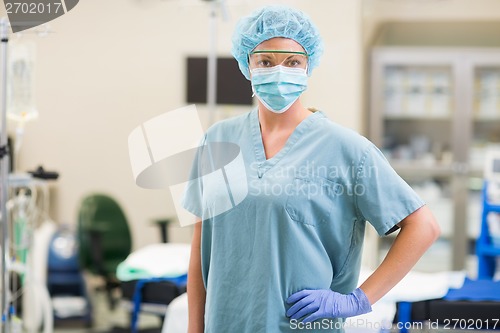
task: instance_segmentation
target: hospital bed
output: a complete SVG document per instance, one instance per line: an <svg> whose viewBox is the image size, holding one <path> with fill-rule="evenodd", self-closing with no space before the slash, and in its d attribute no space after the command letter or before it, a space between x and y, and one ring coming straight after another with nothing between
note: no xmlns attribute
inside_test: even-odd
<svg viewBox="0 0 500 333"><path fill-rule="evenodd" d="M133 333L137 332L138 328L139 315L141 312L158 315L163 320L168 307L173 300L185 293L187 281L187 270L189 262L190 250L190 244L185 244L164 243L150 245L133 252L117 267L117 275L121 282L122 299L121 304L129 310L131 315L130 330Z"/></svg>
<svg viewBox="0 0 500 333"><path fill-rule="evenodd" d="M123 299L131 302L128 306L131 313L131 317L130 332L135 333L138 329L138 318L141 311L158 315L164 321L167 306L176 298L186 292L187 274L174 278L148 278L129 281L121 284Z"/></svg>

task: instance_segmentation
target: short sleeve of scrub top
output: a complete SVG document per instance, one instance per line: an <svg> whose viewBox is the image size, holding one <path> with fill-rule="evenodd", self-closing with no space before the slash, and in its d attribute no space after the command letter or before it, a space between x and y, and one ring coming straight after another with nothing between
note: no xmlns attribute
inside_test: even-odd
<svg viewBox="0 0 500 333"><path fill-rule="evenodd" d="M266 158L261 136L258 109L249 113L217 123L206 132L206 142L229 142L240 147L241 168L237 171L225 167L223 178L210 175L193 180L185 193L183 206L202 219L201 250L202 275L206 290L205 319L205 333L236 332L242 333L291 332L342 332L341 319L335 319L320 327L302 327L285 316L290 306L285 300L292 294L302 289L329 289L346 294L357 287L366 220L372 224L380 235L384 235L403 219L424 204L406 183L399 177L376 147L364 137L331 121L320 111L311 114L297 126L282 149L274 157ZM232 208L219 209L227 200L228 192ZM236 200L242 192L246 194L243 200Z"/></svg>
<svg viewBox="0 0 500 333"><path fill-rule="evenodd" d="M372 144L369 145L362 157L358 167L354 188L355 200L356 205L362 218L369 222L377 230L378 234L382 236L396 229L395 225L424 204L424 203L419 197L401 177L396 173L380 150Z"/></svg>

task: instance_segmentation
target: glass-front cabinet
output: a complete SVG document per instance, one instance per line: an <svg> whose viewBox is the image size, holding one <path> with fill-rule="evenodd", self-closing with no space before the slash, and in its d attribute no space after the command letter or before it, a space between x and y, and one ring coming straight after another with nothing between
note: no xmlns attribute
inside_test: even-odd
<svg viewBox="0 0 500 333"><path fill-rule="evenodd" d="M369 138L382 150L394 168L419 194L432 210L442 228L442 235L417 265L417 269L431 271L464 269L468 265L473 243L478 236L481 217L481 200L482 174L485 152L496 145L500 145L500 50L475 48L402 47L377 47L372 50L371 61L369 124ZM379 262L390 244L390 237L387 242L383 238L379 242Z"/></svg>
<svg viewBox="0 0 500 333"><path fill-rule="evenodd" d="M468 104L471 105L472 117L471 136L469 155L469 160L471 180L469 190L469 208L467 216L470 232L478 238L480 229L475 222L482 211L483 203L481 193L483 182L482 178L486 155L489 150L493 150L500 151L500 52L495 52L492 50L489 52L481 52L472 57L467 58L466 75L471 80L467 80L468 88L473 91L469 96ZM488 216L488 221L494 217L489 215L497 215L497 226L500 219L500 214L491 212Z"/></svg>

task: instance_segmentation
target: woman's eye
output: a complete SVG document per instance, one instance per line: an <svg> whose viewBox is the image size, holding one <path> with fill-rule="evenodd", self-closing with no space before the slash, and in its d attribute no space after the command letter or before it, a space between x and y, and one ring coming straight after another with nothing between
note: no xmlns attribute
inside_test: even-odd
<svg viewBox="0 0 500 333"><path fill-rule="evenodd" d="M287 67L296 67L301 65L301 62L298 60L292 59L287 62Z"/></svg>
<svg viewBox="0 0 500 333"><path fill-rule="evenodd" d="M272 65L270 61L266 60L262 60L258 62L258 66L261 67L271 67Z"/></svg>

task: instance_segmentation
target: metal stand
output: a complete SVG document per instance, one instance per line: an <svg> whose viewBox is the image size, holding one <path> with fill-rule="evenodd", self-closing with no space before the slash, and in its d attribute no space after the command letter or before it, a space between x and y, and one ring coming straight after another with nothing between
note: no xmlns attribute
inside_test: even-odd
<svg viewBox="0 0 500 333"><path fill-rule="evenodd" d="M211 3L209 30L210 37L209 42L209 47L207 65L207 97L208 119L208 126L212 126L215 121L215 116L217 101L216 102L217 90L217 12L220 8L224 21L227 19L227 13L225 5L225 0L209 0Z"/></svg>
<svg viewBox="0 0 500 333"><path fill-rule="evenodd" d="M1 251L2 255L1 264L1 281L2 285L1 302L1 317L0 333L9 333L8 295L9 291L9 274L6 266L9 259L9 233L10 235L8 216L6 205L8 198L8 180L9 156L8 151L6 118L7 106L7 54L8 32L8 20L2 17L0 21L1 63L1 99L0 122L1 120L0 137L0 186L1 190L0 194L1 226Z"/></svg>
<svg viewBox="0 0 500 333"><path fill-rule="evenodd" d="M210 35L210 41L207 64L207 97L208 119L208 125L211 126L214 122L215 118L216 106L216 98L217 90L216 92L217 78L217 12L217 8L218 4L216 2L212 2L210 16L210 27L209 31Z"/></svg>

